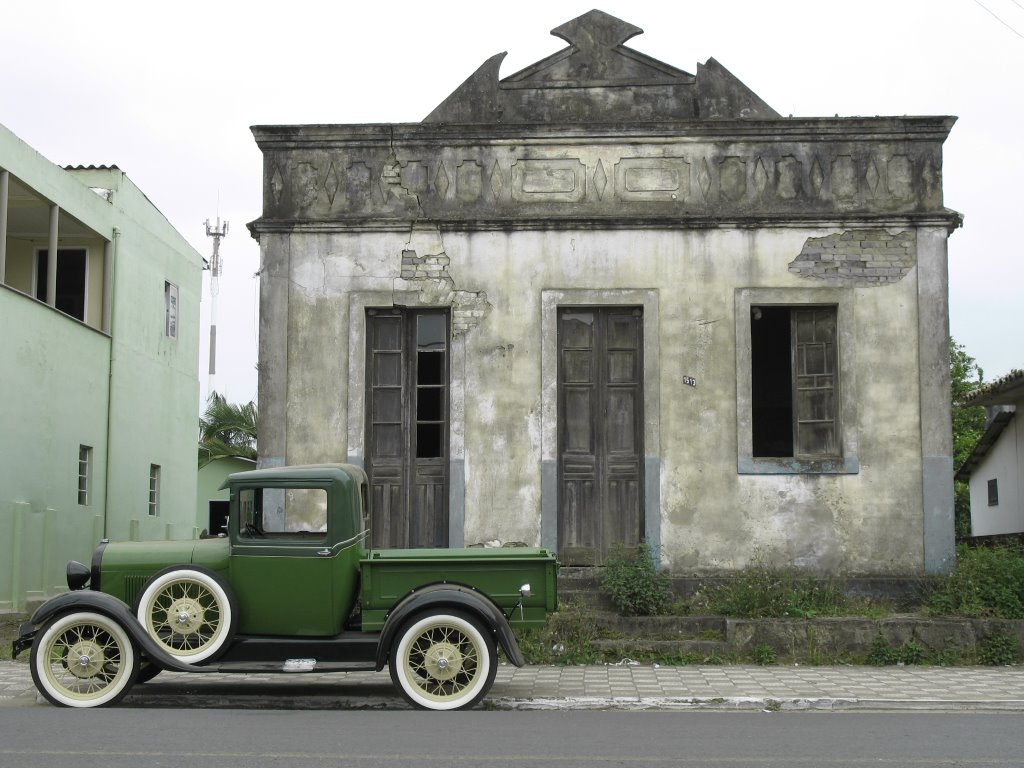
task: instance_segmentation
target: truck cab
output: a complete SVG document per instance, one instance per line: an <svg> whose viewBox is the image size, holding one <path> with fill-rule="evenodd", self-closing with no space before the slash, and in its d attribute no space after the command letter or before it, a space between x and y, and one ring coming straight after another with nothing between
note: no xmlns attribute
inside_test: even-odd
<svg viewBox="0 0 1024 768"><path fill-rule="evenodd" d="M358 468L347 464L244 472L232 475L224 485L230 489L228 535L231 545L227 578L238 600L239 616L238 633L246 635L280 635L329 636L340 633L358 597L359 563L365 556L369 528L366 475Z"/></svg>

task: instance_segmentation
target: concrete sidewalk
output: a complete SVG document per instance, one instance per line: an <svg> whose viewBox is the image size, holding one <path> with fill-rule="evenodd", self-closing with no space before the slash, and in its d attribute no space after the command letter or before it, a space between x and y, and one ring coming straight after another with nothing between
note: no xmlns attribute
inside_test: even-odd
<svg viewBox="0 0 1024 768"><path fill-rule="evenodd" d="M958 667L752 666L746 665L655 667L626 664L565 667L530 666L519 669L503 664L483 707L492 709L813 710L1024 711L1024 667ZM379 673L293 674L259 674L251 675L163 673L147 684L135 686L124 701L127 706L147 707L326 709L408 708L393 689L387 670ZM45 701L35 693L27 662L0 661L0 706L34 706Z"/></svg>

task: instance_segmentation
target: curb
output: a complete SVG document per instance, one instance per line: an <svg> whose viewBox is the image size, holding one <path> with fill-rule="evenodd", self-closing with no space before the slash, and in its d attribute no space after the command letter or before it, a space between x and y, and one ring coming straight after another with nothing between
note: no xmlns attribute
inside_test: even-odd
<svg viewBox="0 0 1024 768"><path fill-rule="evenodd" d="M821 698L799 698L791 699L748 697L683 698L671 697L568 697L524 699L502 698L484 700L484 709L525 711L546 710L670 711L695 711L796 712L819 711L839 712L850 711L877 712L881 711L920 712L963 712L976 711L1017 713L1024 712L1024 700L926 700Z"/></svg>

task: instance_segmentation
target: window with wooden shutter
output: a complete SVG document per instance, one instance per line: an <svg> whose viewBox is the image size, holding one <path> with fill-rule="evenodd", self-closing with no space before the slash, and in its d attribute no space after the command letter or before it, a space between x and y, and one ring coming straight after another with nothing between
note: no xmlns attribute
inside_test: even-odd
<svg viewBox="0 0 1024 768"><path fill-rule="evenodd" d="M837 312L835 306L790 307L780 306L753 306L751 310L751 376L753 457L834 458L841 455L839 428Z"/></svg>

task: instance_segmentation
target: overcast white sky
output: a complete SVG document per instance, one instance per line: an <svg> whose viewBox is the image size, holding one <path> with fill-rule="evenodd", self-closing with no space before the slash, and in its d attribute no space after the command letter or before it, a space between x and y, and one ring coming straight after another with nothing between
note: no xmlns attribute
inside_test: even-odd
<svg viewBox="0 0 1024 768"><path fill-rule="evenodd" d="M418 122L493 53L509 51L501 72L504 77L566 46L548 31L595 7L645 29L628 46L689 72L713 56L780 113L798 116L959 115L944 150L945 205L965 214L965 226L950 238L951 332L979 362L989 380L1024 365L1024 252L1020 231L1024 199L1024 0L721 0L698 2L654 0L474 2L316 2L312 0L154 3L135 0L53 0L45 3L6 4L0 14L0 121L57 165L117 164L202 255L212 253L202 222L218 215L232 226L220 249L224 262L218 305L217 389L237 403L256 398L258 246L244 227L261 213L261 157L248 128L250 124ZM209 275L204 280L199 378L203 398L207 387Z"/></svg>

